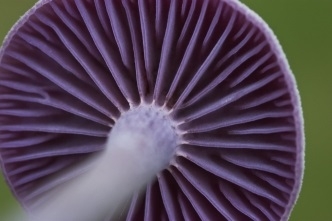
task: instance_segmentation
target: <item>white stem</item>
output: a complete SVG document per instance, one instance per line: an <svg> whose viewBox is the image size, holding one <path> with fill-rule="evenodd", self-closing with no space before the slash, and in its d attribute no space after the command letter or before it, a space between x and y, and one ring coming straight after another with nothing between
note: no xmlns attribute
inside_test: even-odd
<svg viewBox="0 0 332 221"><path fill-rule="evenodd" d="M145 185L153 179L157 173L168 165L170 156L173 152L169 151L170 145L176 146L176 141L175 136L170 127L158 129L154 127L164 124L164 119L157 116L158 120L141 118L141 112L138 114L131 114L117 122L111 133L107 142L105 151L96 164L91 170L65 185L56 195L53 199L38 211L33 218L34 221L102 221L114 215L119 207L131 196L133 192L138 191ZM142 119L137 122L137 118Z"/></svg>

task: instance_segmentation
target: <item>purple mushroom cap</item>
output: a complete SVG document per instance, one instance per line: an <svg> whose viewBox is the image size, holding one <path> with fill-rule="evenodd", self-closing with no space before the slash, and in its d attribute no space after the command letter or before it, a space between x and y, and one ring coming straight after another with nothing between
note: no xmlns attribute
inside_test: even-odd
<svg viewBox="0 0 332 221"><path fill-rule="evenodd" d="M36 211L54 189L88 169L70 169L104 150L107 137L117 123L132 113L134 119L146 123L145 128L171 128L175 135L170 142L160 141L160 146L170 149L166 167L156 174L156 179L148 184L143 195L135 194L125 216L126 220L176 220L288 220L300 190L304 166L304 143L303 120L300 100L295 81L283 52L275 36L261 18L237 0L41 0L18 21L6 38L0 52L0 153L1 169L13 193L27 211ZM150 130L145 139L162 139Z"/></svg>

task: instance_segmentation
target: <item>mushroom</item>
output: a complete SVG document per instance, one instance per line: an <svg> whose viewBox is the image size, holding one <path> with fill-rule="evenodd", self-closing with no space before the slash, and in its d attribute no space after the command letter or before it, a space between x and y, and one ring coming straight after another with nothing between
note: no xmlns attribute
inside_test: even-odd
<svg viewBox="0 0 332 221"><path fill-rule="evenodd" d="M69 202L79 202L72 205L81 211L70 214L70 208L63 206L59 211L68 210L69 214L63 213L64 217L82 217L86 209L98 208L97 204L87 204L92 197L104 207L94 218L104 220L116 207L108 203L115 199L119 203L130 202L124 211L117 210L118 215L127 220L287 220L299 194L304 168L304 143L303 120L299 96L294 77L283 52L274 34L259 16L237 0L41 0L21 18L8 34L0 51L0 158L2 171L14 195L30 214L48 214L55 211L53 205ZM82 187L83 191L79 198L58 198ZM109 185L97 186L107 180ZM84 190L85 180L91 181Z"/></svg>

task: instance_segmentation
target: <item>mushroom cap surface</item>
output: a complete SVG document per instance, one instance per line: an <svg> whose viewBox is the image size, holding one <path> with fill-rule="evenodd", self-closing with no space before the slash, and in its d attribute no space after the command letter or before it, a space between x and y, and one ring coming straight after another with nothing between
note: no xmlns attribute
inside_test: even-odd
<svg viewBox="0 0 332 221"><path fill-rule="evenodd" d="M1 168L11 189L24 208L33 212L43 203L53 189L83 172L86 168L75 170L67 170L102 151L108 135L119 118L128 111L146 105L165 111L167 118L173 122L180 141L171 159L168 167L158 173L156 180L148 185L143 195L134 194L126 220L287 220L300 191L304 166L304 142L303 121L300 100L294 77L283 52L274 34L262 19L237 0L125 0L121 1L105 0L41 0L24 15L11 30L0 49L0 154Z"/></svg>

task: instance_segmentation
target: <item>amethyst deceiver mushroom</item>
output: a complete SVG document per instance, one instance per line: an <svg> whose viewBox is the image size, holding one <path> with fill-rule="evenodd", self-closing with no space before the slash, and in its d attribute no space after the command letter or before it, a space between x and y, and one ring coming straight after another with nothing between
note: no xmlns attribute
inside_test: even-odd
<svg viewBox="0 0 332 221"><path fill-rule="evenodd" d="M0 152L1 166L6 179L15 196L27 211L33 212L50 197L49 192L85 171L74 166L105 150L107 137L112 135L114 128L142 137L156 146L150 158L164 161L155 173L156 178L148 184L143 194L134 194L128 212L123 215L129 220L287 220L298 196L303 175L304 151L303 121L299 97L294 78L279 44L271 30L256 14L236 0L41 0L19 20L7 36L0 52ZM138 143L135 152L146 151Z"/></svg>

